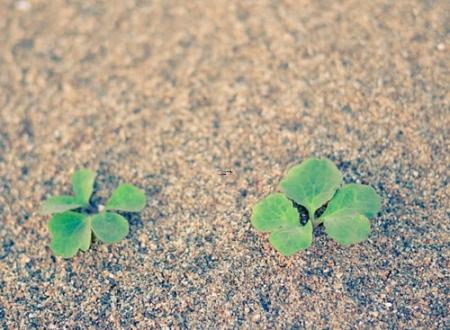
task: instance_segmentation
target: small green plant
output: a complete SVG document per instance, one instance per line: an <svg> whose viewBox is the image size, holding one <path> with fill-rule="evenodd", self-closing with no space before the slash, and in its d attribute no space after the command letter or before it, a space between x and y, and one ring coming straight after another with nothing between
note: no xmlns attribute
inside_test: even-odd
<svg viewBox="0 0 450 330"><path fill-rule="evenodd" d="M360 242L368 238L370 227L369 218L373 217L380 209L381 205L380 198L372 187L360 184L347 184L342 186L343 178L337 167L329 159L310 158L291 168L278 186L283 193L273 193L254 206L251 222L257 231L270 233L269 241L275 249L285 256L289 256L302 249L308 248L312 242L313 228L323 223L326 232L331 238L343 245L348 245ZM309 218L305 225L301 224L296 204L306 208ZM316 218L316 212L327 203L325 211Z"/></svg>
<svg viewBox="0 0 450 330"><path fill-rule="evenodd" d="M100 213L92 214L79 213L70 210L81 209L92 213L93 209L89 202L93 189L96 173L86 169L82 169L75 172L72 177L72 184L74 196L67 195L51 197L44 202L40 211L43 215L53 214L48 226L52 237L50 247L54 254L66 258L71 258L80 250L85 251L89 249L93 232L98 239L106 243L115 243L125 238L129 231L128 221L122 216L112 211L138 212L143 209L146 203L146 198L144 192L131 184L120 184L113 192L104 209Z"/></svg>

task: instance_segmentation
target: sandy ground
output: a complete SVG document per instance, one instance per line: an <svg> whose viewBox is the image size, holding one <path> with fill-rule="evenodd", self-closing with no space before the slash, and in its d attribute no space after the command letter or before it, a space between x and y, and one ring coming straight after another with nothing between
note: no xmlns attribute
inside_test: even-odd
<svg viewBox="0 0 450 330"><path fill-rule="evenodd" d="M0 9L0 329L64 328L231 328L449 329L449 171L450 4L447 0L351 1L181 1L20 1L2 0ZM269 245L266 235L256 233L249 221L252 205L274 189L288 166L310 156L328 157L336 162L348 181L371 184L383 198L383 210L372 222L373 231L368 242L342 249L318 228L312 248L287 260L279 256ZM94 204L101 204L119 182L131 182L146 190L149 206L139 215L129 216L130 234L125 241L111 246L95 243L91 249L68 261L53 257L49 247L48 218L37 214L40 203L50 195L70 192L70 174L83 165L98 171ZM219 176L216 169L231 168L233 175Z"/></svg>

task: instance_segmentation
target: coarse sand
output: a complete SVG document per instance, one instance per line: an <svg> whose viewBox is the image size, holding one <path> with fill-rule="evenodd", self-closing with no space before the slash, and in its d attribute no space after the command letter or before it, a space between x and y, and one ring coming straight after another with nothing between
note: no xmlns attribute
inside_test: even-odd
<svg viewBox="0 0 450 330"><path fill-rule="evenodd" d="M172 328L193 329L449 329L449 236L450 6L449 0L319 0L302 1L161 0L97 1L51 0L22 1L2 0L0 10L0 329L132 329ZM372 185L383 198L383 209L372 221L372 232L368 241L345 248L328 239L322 228L316 229L313 246L286 260L272 249L265 234L258 234L250 225L251 206L275 189L287 167L310 156L327 157L337 164L347 181ZM112 246L95 242L90 250L69 260L54 257L49 249L48 216L38 215L39 204L49 196L70 192L70 175L83 166L98 171L93 203L100 206L118 183L127 181L145 189L149 202L142 214L127 215L131 226L128 238ZM230 169L233 173L219 176L219 169Z"/></svg>

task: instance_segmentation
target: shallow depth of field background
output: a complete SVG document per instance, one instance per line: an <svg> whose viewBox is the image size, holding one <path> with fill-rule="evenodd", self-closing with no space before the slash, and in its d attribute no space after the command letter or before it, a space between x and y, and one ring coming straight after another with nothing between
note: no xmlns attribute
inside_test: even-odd
<svg viewBox="0 0 450 330"><path fill-rule="evenodd" d="M445 0L354 1L350 0L294 1L178 1L174 0L96 1L4 1L0 1L0 328L13 329L53 328L240 328L411 328L442 329L448 327L448 204L450 47L449 40L450 3ZM266 235L259 235L250 225L251 206L274 190L286 168L310 156L328 157L336 163L348 181L372 185L383 198L383 211L373 219L370 240L346 249L339 246L318 229L312 247L285 260L270 247ZM40 204L47 196L70 192L70 175L81 166L98 171L94 203L101 204L119 182L130 182L145 189L149 202L143 213L127 217L131 225L128 239L112 246L95 242L90 250L69 260L52 257L46 217L36 214ZM217 169L232 169L232 175L219 176Z"/></svg>

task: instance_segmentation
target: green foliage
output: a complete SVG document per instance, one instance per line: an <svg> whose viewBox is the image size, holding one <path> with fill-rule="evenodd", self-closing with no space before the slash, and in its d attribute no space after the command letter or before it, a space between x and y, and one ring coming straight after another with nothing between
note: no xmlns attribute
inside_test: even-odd
<svg viewBox="0 0 450 330"><path fill-rule="evenodd" d="M367 239L370 231L370 223L368 218L372 217L381 209L381 200L373 188L367 185L355 184L349 184L342 187L336 194L330 202L325 212L321 217L325 226L327 234L341 244L346 245L357 243Z"/></svg>
<svg viewBox="0 0 450 330"><path fill-rule="evenodd" d="M85 251L89 249L91 241L91 236L90 221L89 217L82 214L71 211L60 213L54 215L49 222L49 230L52 236L52 240L50 246L54 253L65 258L71 258L77 253L78 249Z"/></svg>
<svg viewBox="0 0 450 330"><path fill-rule="evenodd" d="M293 207L292 202L281 193L275 193L270 195L254 206L252 218L252 223L257 230L261 232L271 232L286 227L290 227L299 225L299 215L297 210Z"/></svg>
<svg viewBox="0 0 450 330"><path fill-rule="evenodd" d="M312 241L313 226L309 220L306 225L302 225L288 228L284 228L278 231L271 234L269 238L270 243L274 246L275 249L285 256L289 256L293 254L302 249L306 249L311 245Z"/></svg>
<svg viewBox="0 0 450 330"><path fill-rule="evenodd" d="M326 229L326 233L332 238L342 245L348 245L357 243L367 239L370 231L370 223L368 218L363 215L352 212L345 212L341 212L340 211L341 215L331 219L324 220L324 224Z"/></svg>
<svg viewBox="0 0 450 330"><path fill-rule="evenodd" d="M127 236L129 230L129 226L127 220L119 214L115 213L106 212L102 212L102 213L92 216L91 221L92 230L96 236L102 241L106 243L115 243L121 240Z"/></svg>
<svg viewBox="0 0 450 330"><path fill-rule="evenodd" d="M306 208L311 215L313 213L329 200L331 199L342 181L342 175L335 165L328 159L322 160L315 158L310 158L300 164L293 167L289 170L285 178L281 181L280 186L281 190L292 200Z"/></svg>
<svg viewBox="0 0 450 330"><path fill-rule="evenodd" d="M106 209L111 210L117 210L131 212L137 212L141 210L145 206L146 200L144 195L141 190L130 184L121 184L114 191L106 206Z"/></svg>
<svg viewBox="0 0 450 330"><path fill-rule="evenodd" d="M59 196L51 197L44 202L41 207L40 212L43 216L44 215L55 213L59 213L70 210L79 208L83 206L74 196L61 195L63 196Z"/></svg>
<svg viewBox="0 0 450 330"><path fill-rule="evenodd" d="M94 181L96 176L95 172L86 169L82 169L75 172L72 178L72 185L75 196L78 201L84 205L89 205L89 200L93 192Z"/></svg>
<svg viewBox="0 0 450 330"><path fill-rule="evenodd" d="M121 184L113 193L107 204L106 210L96 214L88 215L71 211L70 210L83 208L87 209L91 208L89 201L93 191L95 177L95 173L89 170L83 169L75 172L72 177L72 185L75 196L67 196L67 195L52 197L46 200L43 204L40 210L41 214L54 214L49 223L49 228L52 238L50 246L55 255L61 256L65 258L72 258L79 250L86 251L89 249L93 232L100 241L107 243L114 243L123 239L128 235L129 227L127 220L122 216L116 213L106 211L115 210L133 212L137 212L143 209L146 203L146 198L143 191L130 184Z"/></svg>
<svg viewBox="0 0 450 330"><path fill-rule="evenodd" d="M312 227L309 221L305 226L300 225L298 211L293 206L292 202L281 193L275 193L270 195L256 205L252 217L252 224L259 232L270 232L270 242L279 252L286 256L290 255L301 249L309 247L312 241Z"/></svg>
<svg viewBox="0 0 450 330"><path fill-rule="evenodd" d="M313 226L324 224L326 233L337 242L343 245L348 245L357 243L367 239L370 231L370 224L369 219L379 212L381 205L380 198L372 187L360 184L348 184L341 187L343 179L342 175L335 165L328 159L309 158L300 164L295 166L289 170L279 186L283 193L273 193L254 206L251 222L257 231L270 233L269 241L275 249L285 256L289 256L302 249L308 248L312 242ZM309 218L305 225L301 224L295 204L301 205L307 209ZM315 219L315 212L328 202L325 212L319 218Z"/></svg>
<svg viewBox="0 0 450 330"><path fill-rule="evenodd" d="M337 212L344 210L350 210L364 215L369 218L373 217L380 209L381 205L381 200L374 189L370 186L359 184L346 184L338 191L330 202L326 210L322 216L322 218L331 217Z"/></svg>

